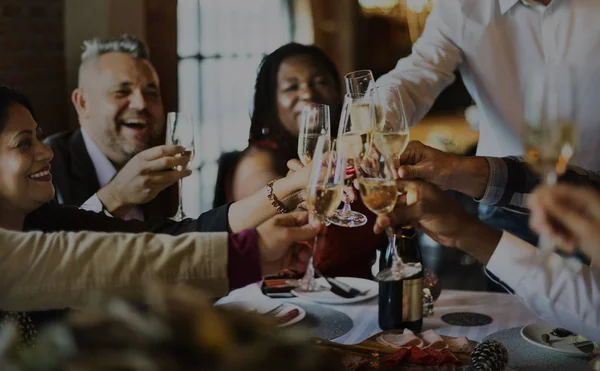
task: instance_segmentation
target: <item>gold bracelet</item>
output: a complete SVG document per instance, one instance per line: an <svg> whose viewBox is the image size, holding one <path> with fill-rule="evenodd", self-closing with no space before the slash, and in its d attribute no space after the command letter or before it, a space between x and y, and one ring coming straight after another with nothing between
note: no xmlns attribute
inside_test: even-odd
<svg viewBox="0 0 600 371"><path fill-rule="evenodd" d="M272 206L276 209L276 211L282 214L288 213L289 212L276 197L273 190L273 186L275 181L274 179L267 184L266 189L267 197Z"/></svg>

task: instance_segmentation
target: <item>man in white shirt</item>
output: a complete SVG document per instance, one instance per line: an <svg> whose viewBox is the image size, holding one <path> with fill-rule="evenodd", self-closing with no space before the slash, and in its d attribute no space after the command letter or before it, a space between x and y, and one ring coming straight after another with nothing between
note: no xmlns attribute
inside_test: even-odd
<svg viewBox="0 0 600 371"><path fill-rule="evenodd" d="M165 114L160 92L158 75L149 60L148 51L142 42L130 36L122 36L108 40L91 40L84 42L78 87L73 91L72 100L77 111L81 129L57 134L46 139L46 144L54 150L55 156L51 164L57 202L64 204L79 206L84 209L97 212L106 211L117 217L145 221L162 220L175 214L177 200L176 187L168 188L181 178L191 174L189 170L173 171L174 163L185 164L186 159L166 150L151 158L145 155L145 150L165 143Z"/></svg>
<svg viewBox="0 0 600 371"><path fill-rule="evenodd" d="M503 157L523 154L520 137L524 114L523 97L525 85L535 69L546 64L570 65L576 72L576 94L579 99L577 113L581 140L572 163L590 170L600 170L600 131L598 125L600 94L600 24L600 3L596 0L549 0L541 1L519 0L444 0L438 2L430 14L422 36L414 43L412 55L400 60L393 70L379 79L378 84L398 84L401 93L409 122L414 125L426 114L441 91L454 81L456 68L460 71L466 87L478 107L480 116L480 136L477 155ZM495 210L491 220L514 219L514 223L493 223L533 242L532 234L526 230L526 216L502 210Z"/></svg>
<svg viewBox="0 0 600 371"><path fill-rule="evenodd" d="M511 288L522 300L525 305L541 318L545 320L584 336L596 342L600 342L600 272L599 266L581 265L578 270L572 270L567 260L556 254L551 254L547 261L541 263L536 258L539 251L533 246L509 233L492 228L466 212L442 190L433 184L421 181L398 181L398 189L406 194L391 217L378 217L374 232L380 233L390 224L399 226L409 224L418 228L442 245L458 249L469 254L482 263L505 285Z"/></svg>

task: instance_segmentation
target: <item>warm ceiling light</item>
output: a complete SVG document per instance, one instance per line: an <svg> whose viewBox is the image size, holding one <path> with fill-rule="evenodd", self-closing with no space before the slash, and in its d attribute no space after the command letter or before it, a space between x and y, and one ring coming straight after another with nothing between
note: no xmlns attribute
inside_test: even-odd
<svg viewBox="0 0 600 371"><path fill-rule="evenodd" d="M390 9L394 7L398 4L398 0L359 0L359 3L362 8L369 9L379 8L384 9Z"/></svg>
<svg viewBox="0 0 600 371"><path fill-rule="evenodd" d="M420 13L424 11L426 6L428 2L428 0L406 0L406 5L408 9L416 13Z"/></svg>

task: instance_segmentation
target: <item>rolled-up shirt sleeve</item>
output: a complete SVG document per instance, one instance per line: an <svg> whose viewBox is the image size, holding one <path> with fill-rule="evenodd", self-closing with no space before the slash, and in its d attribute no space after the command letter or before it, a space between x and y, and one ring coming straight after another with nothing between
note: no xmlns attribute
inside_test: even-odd
<svg viewBox="0 0 600 371"><path fill-rule="evenodd" d="M502 237L486 268L518 295L526 306L539 317L558 326L564 327L586 337L595 342L600 342L600 284L600 270L584 265L575 270L570 267L568 260L556 254L552 254L545 263L537 262L535 258L539 252L535 247L504 231Z"/></svg>
<svg viewBox="0 0 600 371"><path fill-rule="evenodd" d="M476 201L505 208L515 211L528 213L528 198L535 188L541 184L541 179L539 175L530 169L522 156L511 156L507 157L485 157L489 165L490 173L484 196ZM600 172L588 170L577 166L569 165L564 174L559 177L560 181L578 185L587 185L600 189Z"/></svg>

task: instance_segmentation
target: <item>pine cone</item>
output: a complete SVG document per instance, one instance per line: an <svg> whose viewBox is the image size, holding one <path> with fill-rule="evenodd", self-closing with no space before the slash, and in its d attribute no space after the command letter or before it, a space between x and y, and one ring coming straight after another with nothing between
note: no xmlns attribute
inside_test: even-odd
<svg viewBox="0 0 600 371"><path fill-rule="evenodd" d="M508 352L505 346L501 343L495 340L486 340L477 345L471 354L471 364L475 370L488 371L502 371L507 367L508 361Z"/></svg>
<svg viewBox="0 0 600 371"><path fill-rule="evenodd" d="M17 343L17 349L34 346L36 335L36 331L35 327L32 322L30 317L26 313L9 311L7 312L0 312L0 329L5 326L9 325L13 325L17 328L19 332L20 338Z"/></svg>

